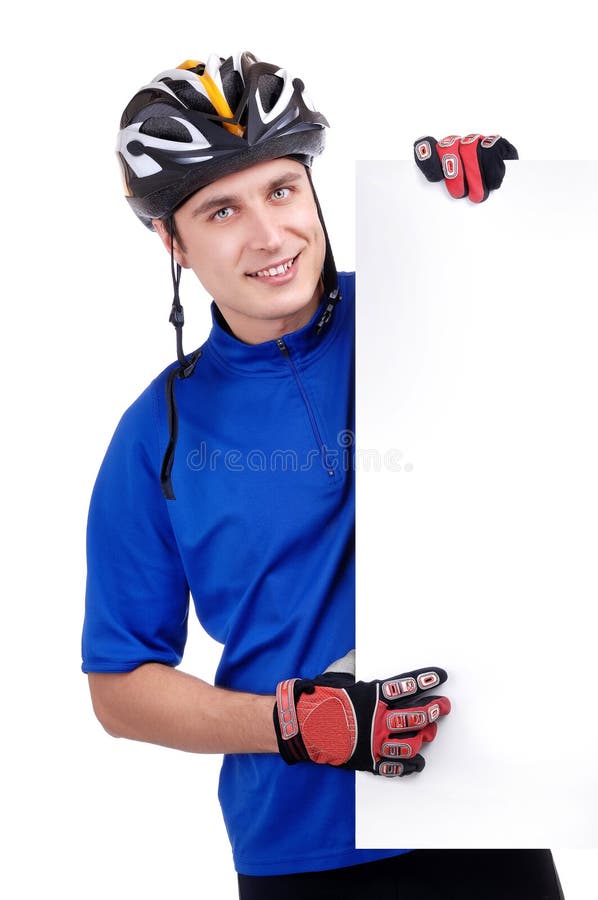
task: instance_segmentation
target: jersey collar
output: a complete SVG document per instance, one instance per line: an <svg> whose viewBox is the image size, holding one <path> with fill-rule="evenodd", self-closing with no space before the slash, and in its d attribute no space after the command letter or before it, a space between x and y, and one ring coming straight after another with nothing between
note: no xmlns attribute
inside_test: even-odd
<svg viewBox="0 0 598 900"><path fill-rule="evenodd" d="M285 371L282 366L284 362L283 347L287 348L293 359L308 362L318 357L328 346L337 327L338 309L324 327L318 333L318 325L327 305L323 300L311 320L299 330L287 334L276 340L270 340L254 345L245 343L233 336L222 315L213 301L211 306L212 320L212 328L206 345L227 367L234 370L258 374L280 373Z"/></svg>

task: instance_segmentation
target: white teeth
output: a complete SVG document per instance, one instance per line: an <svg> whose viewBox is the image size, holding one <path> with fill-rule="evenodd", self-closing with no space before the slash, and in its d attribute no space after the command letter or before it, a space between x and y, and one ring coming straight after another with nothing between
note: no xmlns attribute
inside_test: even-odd
<svg viewBox="0 0 598 900"><path fill-rule="evenodd" d="M287 261L279 266L270 268L266 270L259 270L250 277L268 277L283 274L291 267L293 263L295 258L292 258Z"/></svg>

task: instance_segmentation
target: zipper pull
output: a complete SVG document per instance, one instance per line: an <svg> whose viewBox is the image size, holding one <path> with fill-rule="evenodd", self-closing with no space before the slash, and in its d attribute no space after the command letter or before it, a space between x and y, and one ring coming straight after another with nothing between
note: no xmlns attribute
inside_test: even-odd
<svg viewBox="0 0 598 900"><path fill-rule="evenodd" d="M289 356L288 348L287 347L283 338L278 338L276 341L277 345L279 349L285 356Z"/></svg>

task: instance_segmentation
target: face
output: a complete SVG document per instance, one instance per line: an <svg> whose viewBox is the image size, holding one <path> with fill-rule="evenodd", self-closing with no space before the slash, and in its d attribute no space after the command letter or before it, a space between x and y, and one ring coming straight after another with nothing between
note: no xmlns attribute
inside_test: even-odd
<svg viewBox="0 0 598 900"><path fill-rule="evenodd" d="M258 164L239 173L224 177L195 193L175 214L175 224L180 241L175 243L175 257L181 266L192 269L216 303L235 335L250 344L274 338L303 326L315 313L321 297L321 274L325 252L325 239L304 165L294 160L283 158ZM154 224L170 252L170 238L161 222L155 219Z"/></svg>

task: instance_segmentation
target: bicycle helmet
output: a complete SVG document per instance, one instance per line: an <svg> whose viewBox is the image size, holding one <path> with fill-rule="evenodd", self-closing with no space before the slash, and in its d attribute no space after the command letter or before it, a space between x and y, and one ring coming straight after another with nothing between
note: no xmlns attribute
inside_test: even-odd
<svg viewBox="0 0 598 900"><path fill-rule="evenodd" d="M262 161L292 155L308 166L324 147L324 129L329 122L313 108L305 94L303 82L277 66L258 61L250 52L244 52L224 60L212 54L206 64L189 59L176 68L161 73L136 93L123 112L117 143L117 152L122 166L128 203L141 220L152 229L151 218L164 218L196 191L216 180Z"/></svg>

